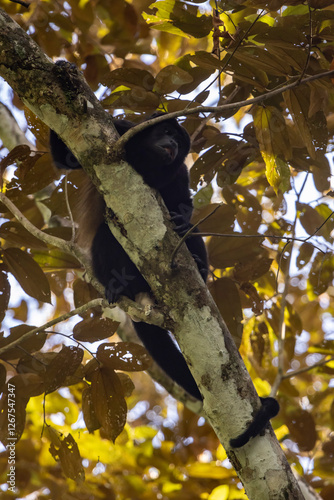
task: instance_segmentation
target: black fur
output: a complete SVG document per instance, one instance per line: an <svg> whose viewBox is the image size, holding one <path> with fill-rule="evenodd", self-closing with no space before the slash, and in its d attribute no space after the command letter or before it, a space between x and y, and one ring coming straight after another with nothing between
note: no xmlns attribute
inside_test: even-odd
<svg viewBox="0 0 334 500"><path fill-rule="evenodd" d="M190 221L193 208L189 187L188 171L184 161L189 151L190 143L188 134L175 119L170 119L137 133L125 146L125 158L140 175L148 185L158 190L164 201L176 226L175 230L182 236L191 226ZM107 299L114 303L122 294L133 299L140 292L150 292L149 286L108 228L104 221L97 229L92 246L92 261L95 275L104 286ZM155 326L140 322L133 324L139 337L154 359L170 377L197 399L203 399L193 377L181 353L167 331ZM50 131L50 146L53 159L58 168L73 169L82 168L77 160L55 132ZM208 267L205 245L201 237L192 236L186 240L186 245L193 256L204 281L207 279ZM234 446L241 446L265 427L270 417L270 412L263 411L246 432L240 436L242 443L237 439L233 440ZM114 119L114 124L119 134L123 135L133 124L127 121Z"/></svg>

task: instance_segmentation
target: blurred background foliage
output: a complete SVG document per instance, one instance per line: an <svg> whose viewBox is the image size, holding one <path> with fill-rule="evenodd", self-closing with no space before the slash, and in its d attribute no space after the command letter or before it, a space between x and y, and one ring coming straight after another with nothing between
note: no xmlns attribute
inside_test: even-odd
<svg viewBox="0 0 334 500"><path fill-rule="evenodd" d="M193 222L201 220L223 201L223 205L199 227L207 234L207 243L212 272L209 287L239 348L260 396L277 389L281 412L272 422L289 462L327 500L334 498L334 376L334 290L332 158L334 119L334 83L328 78L319 78L268 98L264 103L211 113L193 114L182 120L192 139L189 167L196 211ZM8 455L3 447L0 455L1 498L76 499L197 499L220 500L245 498L237 478L211 428L198 416L176 401L142 372L150 363L142 347L118 342L93 344L115 334L119 323L106 318L98 307L83 314L80 320L38 332L0 355L1 406L0 421L2 443L7 444L8 393L16 392L16 475L17 495L7 490ZM330 0L289 1L233 0L224 1L70 0L32 1L28 8L3 0L0 4L52 59L64 58L78 66L108 112L139 121L158 109L177 111L193 107L238 102L334 68L334 6ZM1 213L0 313L2 322L1 349L25 333L99 296L82 278L82 270L75 258L49 247L27 232L2 204ZM7 196L36 227L68 240L71 236L63 179L55 174L48 149L48 130L1 81L1 109L9 108L13 114L1 115L0 131L3 184ZM9 124L17 120L28 141L14 141ZM68 186L68 200L74 199L78 181L73 173Z"/></svg>

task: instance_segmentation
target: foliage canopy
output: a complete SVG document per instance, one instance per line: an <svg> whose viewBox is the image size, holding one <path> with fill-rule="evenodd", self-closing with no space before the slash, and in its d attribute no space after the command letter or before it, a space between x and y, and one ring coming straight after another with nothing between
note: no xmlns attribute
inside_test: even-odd
<svg viewBox="0 0 334 500"><path fill-rule="evenodd" d="M96 90L107 112L119 114L138 122L158 109L184 112L203 104L217 107L225 103L236 103L234 108L187 115L183 122L192 139L190 176L196 210L195 223L223 204L198 227L208 235L207 245L212 272L209 287L238 346L260 395L267 395L274 385L282 409L273 424L289 461L326 500L334 497L333 454L334 403L333 398L334 351L333 326L334 267L333 244L334 219L331 180L334 116L333 80L320 75L334 67L334 7L330 0L288 1L193 1L99 0L92 2L69 0L31 2L29 9L4 0L0 4L51 58L65 58L80 68L92 89ZM7 445L9 388L15 387L17 483L21 497L38 491L38 498L99 499L156 498L225 500L245 497L211 428L196 415L158 391L143 372L151 364L145 351L135 343L105 342L118 329L118 323L105 317L100 306L82 313L78 323L52 331L44 327L13 347L5 347L33 329L36 316L51 320L100 296L84 279L76 257L46 245L17 222L5 205L1 205L0 315L2 323L0 377L2 396L0 402L0 438ZM73 201L79 180L73 172L66 192L64 179L57 178L48 151L48 129L12 94L6 99L3 83L3 101L25 119L33 147L20 144L8 152L5 131L0 127L3 185L5 194L38 229L70 241L72 234L66 196ZM7 452L0 453L1 482L7 483ZM281 89L254 105L237 103ZM4 487L2 498L14 498ZM43 411L46 417L42 439Z"/></svg>

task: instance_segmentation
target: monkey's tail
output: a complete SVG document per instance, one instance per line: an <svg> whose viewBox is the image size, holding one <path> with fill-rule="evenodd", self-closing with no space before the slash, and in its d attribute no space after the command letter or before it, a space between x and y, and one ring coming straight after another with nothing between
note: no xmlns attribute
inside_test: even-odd
<svg viewBox="0 0 334 500"><path fill-rule="evenodd" d="M197 399L202 400L202 397L194 379L178 346L167 331L157 326L148 324L141 322L135 322L134 326L139 337L152 357L165 372L169 376L182 387L191 395Z"/></svg>
<svg viewBox="0 0 334 500"><path fill-rule="evenodd" d="M270 419L277 415L279 411L279 404L276 399L269 397L265 398L260 398L262 405L258 412L256 414L252 422L246 430L241 434L235 438L231 439L230 442L231 447L238 448L243 446L252 438L260 434L265 427L268 423Z"/></svg>

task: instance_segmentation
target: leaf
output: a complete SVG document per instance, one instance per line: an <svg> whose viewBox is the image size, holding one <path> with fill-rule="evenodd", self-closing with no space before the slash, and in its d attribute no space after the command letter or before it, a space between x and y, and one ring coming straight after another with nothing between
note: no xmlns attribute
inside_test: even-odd
<svg viewBox="0 0 334 500"><path fill-rule="evenodd" d="M60 387L68 376L73 375L81 363L83 358L83 351L81 348L74 346L63 346L61 351L54 357L46 369L44 377L45 387L45 392L48 394Z"/></svg>
<svg viewBox="0 0 334 500"><path fill-rule="evenodd" d="M16 359L21 357L24 351L31 353L38 351L42 348L45 342L47 337L46 333L42 331L31 336L27 339L21 342L16 346L7 350L0 355L1 359L6 360L11 360ZM35 327L26 324L22 324L17 326L10 329L10 334L4 338L4 332L1 332L0 343L0 348L7 346L14 341L18 339L31 330L35 329Z"/></svg>
<svg viewBox="0 0 334 500"><path fill-rule="evenodd" d="M319 252L317 252L312 264L311 270L309 274L308 282L311 287L311 289L316 296L318 296L325 292L332 284L334 277L334 257L332 256L324 255Z"/></svg>
<svg viewBox="0 0 334 500"><path fill-rule="evenodd" d="M2 180L3 174L6 168L11 165L21 162L29 158L30 154L31 151L29 146L27 145L19 145L15 147L5 156L5 157L1 159L0 163L0 167L1 183L2 185Z"/></svg>
<svg viewBox="0 0 334 500"><path fill-rule="evenodd" d="M1 323L6 314L9 302L11 286L8 280L8 276L6 271L3 265L0 265L0 321Z"/></svg>
<svg viewBox="0 0 334 500"><path fill-rule="evenodd" d="M192 223L194 224L211 213L210 217L204 221L199 225L199 229L201 232L222 233L229 233L232 231L235 219L236 213L236 209L231 205L225 204L220 206L216 203L206 206L196 211L192 219ZM219 208L213 213L212 213L214 209L219 206Z"/></svg>
<svg viewBox="0 0 334 500"><path fill-rule="evenodd" d="M305 90L295 89L286 91L283 95L287 106L300 133L308 152L312 159L316 159L316 153L314 143L313 144L310 122L308 119L308 112L310 103L309 101L308 94Z"/></svg>
<svg viewBox="0 0 334 500"><path fill-rule="evenodd" d="M148 71L136 68L118 68L107 75L107 76L101 83L108 86L112 84L120 85L124 85L133 88L143 88L148 91L152 91L155 80L152 74Z"/></svg>
<svg viewBox="0 0 334 500"><path fill-rule="evenodd" d="M100 296L93 286L81 279L76 279L73 285L73 291L74 297L73 295L74 304L76 308L80 307L93 300L100 297Z"/></svg>
<svg viewBox="0 0 334 500"><path fill-rule="evenodd" d="M30 296L42 302L46 302L51 303L51 293L49 284L47 279L40 267L29 254L15 247L11 247L3 250L3 259L9 270L19 283L24 291Z"/></svg>
<svg viewBox="0 0 334 500"><path fill-rule="evenodd" d="M270 185L274 187L276 194L280 189L283 193L290 189L290 170L288 165L283 159L287 159L291 157L291 147L288 138L288 134L284 120L276 108L270 106L266 107L258 106L254 114L254 124L257 138L262 156L266 166L266 176Z"/></svg>
<svg viewBox="0 0 334 500"><path fill-rule="evenodd" d="M144 347L139 344L131 342L122 342L118 343L109 343L101 344L98 348L96 356L99 361L104 365L114 370L135 371L142 371L147 369L152 365L152 360Z"/></svg>
<svg viewBox="0 0 334 500"><path fill-rule="evenodd" d="M164 68L157 74L155 83L154 87L154 91L160 94L166 94L171 93L177 90L181 86L186 84L190 84L193 80L192 76L186 71L176 66L169 65Z"/></svg>
<svg viewBox="0 0 334 500"><path fill-rule="evenodd" d="M16 387L15 389L16 399L21 397L26 398L34 397L43 394L45 390L43 379L35 373L27 373L23 374L20 374L13 377L7 382Z"/></svg>
<svg viewBox="0 0 334 500"><path fill-rule="evenodd" d="M28 231L19 223L15 221L8 221L1 225L0 230L0 237L6 240L8 245L12 245L20 247L39 248L47 248L46 244L34 236Z"/></svg>
<svg viewBox="0 0 334 500"><path fill-rule="evenodd" d="M131 378L125 373L118 372L120 373L117 374L122 385L122 388L124 393L124 397L130 397L133 392L135 388L135 386Z"/></svg>
<svg viewBox="0 0 334 500"><path fill-rule="evenodd" d="M210 284L209 289L229 330L238 348L241 344L243 327L242 324L243 317L239 292L237 287L233 281L229 278L221 278Z"/></svg>
<svg viewBox="0 0 334 500"><path fill-rule="evenodd" d="M208 79L213 72L215 72L213 68L209 69L205 69L201 67L190 67L186 71L191 78L191 81L182 85L177 89L180 94L187 94L196 90L201 83ZM209 92L201 92L196 96L195 100L200 104L206 100L209 95ZM183 67L180 64L179 67Z"/></svg>
<svg viewBox="0 0 334 500"><path fill-rule="evenodd" d="M6 377L7 374L5 366L1 363L0 364L0 393L2 393L5 387Z"/></svg>
<svg viewBox="0 0 334 500"><path fill-rule="evenodd" d="M87 429L90 433L100 428L101 426L100 422L99 422L95 413L93 402L92 392L91 385L82 391L82 408L83 416Z"/></svg>
<svg viewBox="0 0 334 500"><path fill-rule="evenodd" d="M296 265L299 270L309 263L312 257L314 251L314 247L311 243L305 242L299 247L299 251L296 258Z"/></svg>
<svg viewBox="0 0 334 500"><path fill-rule="evenodd" d="M275 192L281 191L283 193L290 189L290 170L288 164L276 156L270 155L267 153L261 152L262 156L266 166L266 176L270 185L274 188Z"/></svg>
<svg viewBox="0 0 334 500"><path fill-rule="evenodd" d="M300 217L299 219L303 227L307 234L312 235L317 234L322 236L330 242L332 241L330 233L331 231L330 229L326 231L326 225L319 229L324 223L326 218L321 215L318 210L306 204L298 203L297 207L300 212ZM330 220L328 222L328 226L332 224ZM328 215L330 215L330 211L329 209Z"/></svg>
<svg viewBox="0 0 334 500"><path fill-rule="evenodd" d="M6 388L0 397L0 440L7 449L9 451L14 449L24 430L26 417L26 406L30 398L21 396L17 398L15 392L15 387L7 383Z"/></svg>
<svg viewBox="0 0 334 500"><path fill-rule="evenodd" d="M156 93L142 89L139 92L138 89L129 89L120 88L120 90L114 91L105 99L101 102L105 106L109 106L114 109L121 108L127 110L132 111L134 107L139 111L147 111L152 112L152 109L155 109L159 107L160 103L159 97Z"/></svg>
<svg viewBox="0 0 334 500"><path fill-rule="evenodd" d="M43 154L40 158L38 155L35 160L34 165L29 164L27 167L23 177L21 186L24 193L27 194L35 193L39 191L49 185L54 180L55 176L55 172L52 165L50 154Z"/></svg>
<svg viewBox="0 0 334 500"><path fill-rule="evenodd" d="M94 371L92 375L92 385L91 383L93 405L95 414L107 437L114 442L117 437L122 431L126 422L127 408L126 402L124 398L123 388L117 375L113 370L102 368Z"/></svg>
<svg viewBox="0 0 334 500"><path fill-rule="evenodd" d="M257 280L262 276L269 271L273 259L263 257L255 259L251 261L236 265L233 272L233 276L236 281L241 282L253 281Z"/></svg>
<svg viewBox="0 0 334 500"><path fill-rule="evenodd" d="M48 251L40 251L32 250L32 253L36 262L42 267L47 269L48 271L60 269L77 269L81 267L80 263L79 263L75 257L58 249L52 249Z"/></svg>
<svg viewBox="0 0 334 500"><path fill-rule="evenodd" d="M64 436L55 430L48 426L47 428L47 432L51 440L51 444L49 450L55 461L60 463L62 470L66 477L68 477L79 483L83 482L85 478L84 470L82 464L82 459L76 442L71 434Z"/></svg>
<svg viewBox="0 0 334 500"><path fill-rule="evenodd" d="M243 186L238 184L231 186L225 186L223 190L223 196L227 203L236 209L236 219L243 232L248 234L256 233L262 222L262 208L256 197Z"/></svg>
<svg viewBox="0 0 334 500"><path fill-rule="evenodd" d="M89 342L91 343L111 337L116 332L118 327L120 323L112 320L108 318L102 317L102 311L99 315L94 313L92 317L86 317L80 322L75 325L73 331L73 335L74 339L83 342Z"/></svg>
<svg viewBox="0 0 334 500"><path fill-rule="evenodd" d="M187 4L187 6L182 2L178 0L164 0L154 2L150 7L155 8L155 16L144 13L142 15L147 22L156 23L153 27L155 29L164 31L181 36L187 36L186 33L197 38L201 38L207 36L212 28L212 22L210 16L203 15L199 15L198 6Z"/></svg>
<svg viewBox="0 0 334 500"><path fill-rule="evenodd" d="M243 282L240 287L241 297L242 308L250 308L255 315L260 315L263 311L263 300L260 296L255 286L248 282Z"/></svg>
<svg viewBox="0 0 334 500"><path fill-rule="evenodd" d="M222 269L236 265L238 263L245 263L257 258L257 259L267 257L267 251L261 247L262 238L246 238L240 233L236 233L236 238L231 233L231 237L212 237L209 242L208 247L209 258L210 262L214 267Z"/></svg>
<svg viewBox="0 0 334 500"><path fill-rule="evenodd" d="M211 54L205 51L197 51L193 54L190 54L186 56L189 60L191 62L195 64L204 69L208 70L213 71L220 68L222 64L218 59Z"/></svg>
<svg viewBox="0 0 334 500"><path fill-rule="evenodd" d="M315 424L313 417L311 413L305 410L299 409L288 415L288 419L286 423L289 429L292 438L297 444L301 452L302 451L309 451L313 450L317 440L317 434Z"/></svg>

